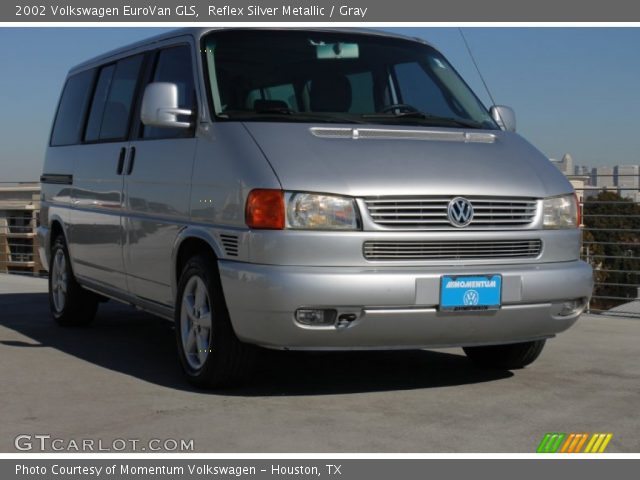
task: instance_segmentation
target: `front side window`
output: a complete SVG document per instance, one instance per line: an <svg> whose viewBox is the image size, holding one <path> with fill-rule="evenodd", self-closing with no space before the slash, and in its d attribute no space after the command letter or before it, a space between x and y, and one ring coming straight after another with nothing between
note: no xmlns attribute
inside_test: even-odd
<svg viewBox="0 0 640 480"><path fill-rule="evenodd" d="M190 47L186 45L182 45L161 50L157 55L156 62L152 79L153 82L166 82L176 84L178 88L178 108L194 110L196 105L196 98ZM147 126L142 126L142 138L173 138L193 135L193 130L166 128L159 128Z"/></svg>
<svg viewBox="0 0 640 480"><path fill-rule="evenodd" d="M88 120L85 135L85 140L90 141L94 141L99 140L102 121L111 83L115 69L115 65L110 65L101 69L95 89L93 99L92 106Z"/></svg>
<svg viewBox="0 0 640 480"><path fill-rule="evenodd" d="M498 129L487 110L441 54L429 46L411 41L382 36L332 32L306 31L232 30L212 33L204 38L202 48L210 89L211 102L216 118L221 121L267 121L340 122L426 125Z"/></svg>
<svg viewBox="0 0 640 480"><path fill-rule="evenodd" d="M108 141L123 140L127 137L136 88L143 61L142 54L121 60L114 64L103 67L100 71L85 132L85 141Z"/></svg>

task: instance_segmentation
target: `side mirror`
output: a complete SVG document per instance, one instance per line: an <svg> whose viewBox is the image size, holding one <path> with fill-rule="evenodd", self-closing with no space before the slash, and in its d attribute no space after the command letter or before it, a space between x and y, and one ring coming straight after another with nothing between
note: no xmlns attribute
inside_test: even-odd
<svg viewBox="0 0 640 480"><path fill-rule="evenodd" d="M516 130L516 119L514 110L509 107L496 105L491 107L490 112L491 116L501 129L506 131L515 132Z"/></svg>
<svg viewBox="0 0 640 480"><path fill-rule="evenodd" d="M163 82L155 82L147 85L144 92L141 108L141 121L145 126L171 128L191 128L192 122L178 121L178 116L193 116L192 110L178 108L178 87L176 84Z"/></svg>

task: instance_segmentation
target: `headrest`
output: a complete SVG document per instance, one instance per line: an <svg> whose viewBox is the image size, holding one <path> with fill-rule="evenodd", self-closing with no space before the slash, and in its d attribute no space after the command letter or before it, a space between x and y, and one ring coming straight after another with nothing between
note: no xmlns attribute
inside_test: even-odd
<svg viewBox="0 0 640 480"><path fill-rule="evenodd" d="M310 94L310 106L312 111L319 112L347 112L351 106L352 98L351 84L346 76L341 74L325 74L315 78L311 82L309 94Z"/></svg>

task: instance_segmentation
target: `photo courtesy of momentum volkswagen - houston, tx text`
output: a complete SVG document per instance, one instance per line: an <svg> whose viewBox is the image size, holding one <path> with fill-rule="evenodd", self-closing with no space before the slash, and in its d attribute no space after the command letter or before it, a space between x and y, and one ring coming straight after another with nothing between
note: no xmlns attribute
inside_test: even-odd
<svg viewBox="0 0 640 480"><path fill-rule="evenodd" d="M324 28L186 28L162 34L89 59L70 70L59 100L42 174L42 209L38 232L42 263L48 266L50 310L57 323L67 326L86 325L94 319L99 303L113 298L174 321L179 360L188 379L197 386L214 387L236 382L251 370L258 347L291 350L413 349L459 346L477 366L518 369L539 357L546 340L571 327L586 307L592 292L592 268L580 258L579 206L571 184L549 160L516 132L515 111L503 105L485 107L441 52L424 41L386 32Z"/></svg>

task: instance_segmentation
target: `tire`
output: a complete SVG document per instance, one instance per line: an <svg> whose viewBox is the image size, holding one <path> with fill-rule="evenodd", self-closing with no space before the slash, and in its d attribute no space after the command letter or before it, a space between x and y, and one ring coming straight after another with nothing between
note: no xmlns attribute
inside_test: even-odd
<svg viewBox="0 0 640 480"><path fill-rule="evenodd" d="M73 275L67 246L63 235L58 235L52 244L49 271L48 291L50 311L53 318L60 326L71 327L84 326L88 325L94 320L100 298L95 294L81 287Z"/></svg>
<svg viewBox="0 0 640 480"><path fill-rule="evenodd" d="M175 326L177 347L180 363L189 382L200 388L210 388L228 386L239 382L247 376L253 363L254 347L239 341L233 330L223 294L216 260L210 255L196 255L187 261L180 277L175 312Z"/></svg>
<svg viewBox="0 0 640 480"><path fill-rule="evenodd" d="M468 347L463 348L464 352L470 360L481 367L507 369L518 369L523 368L536 360L542 351L545 344L545 340L534 341L521 343L490 346Z"/></svg>

